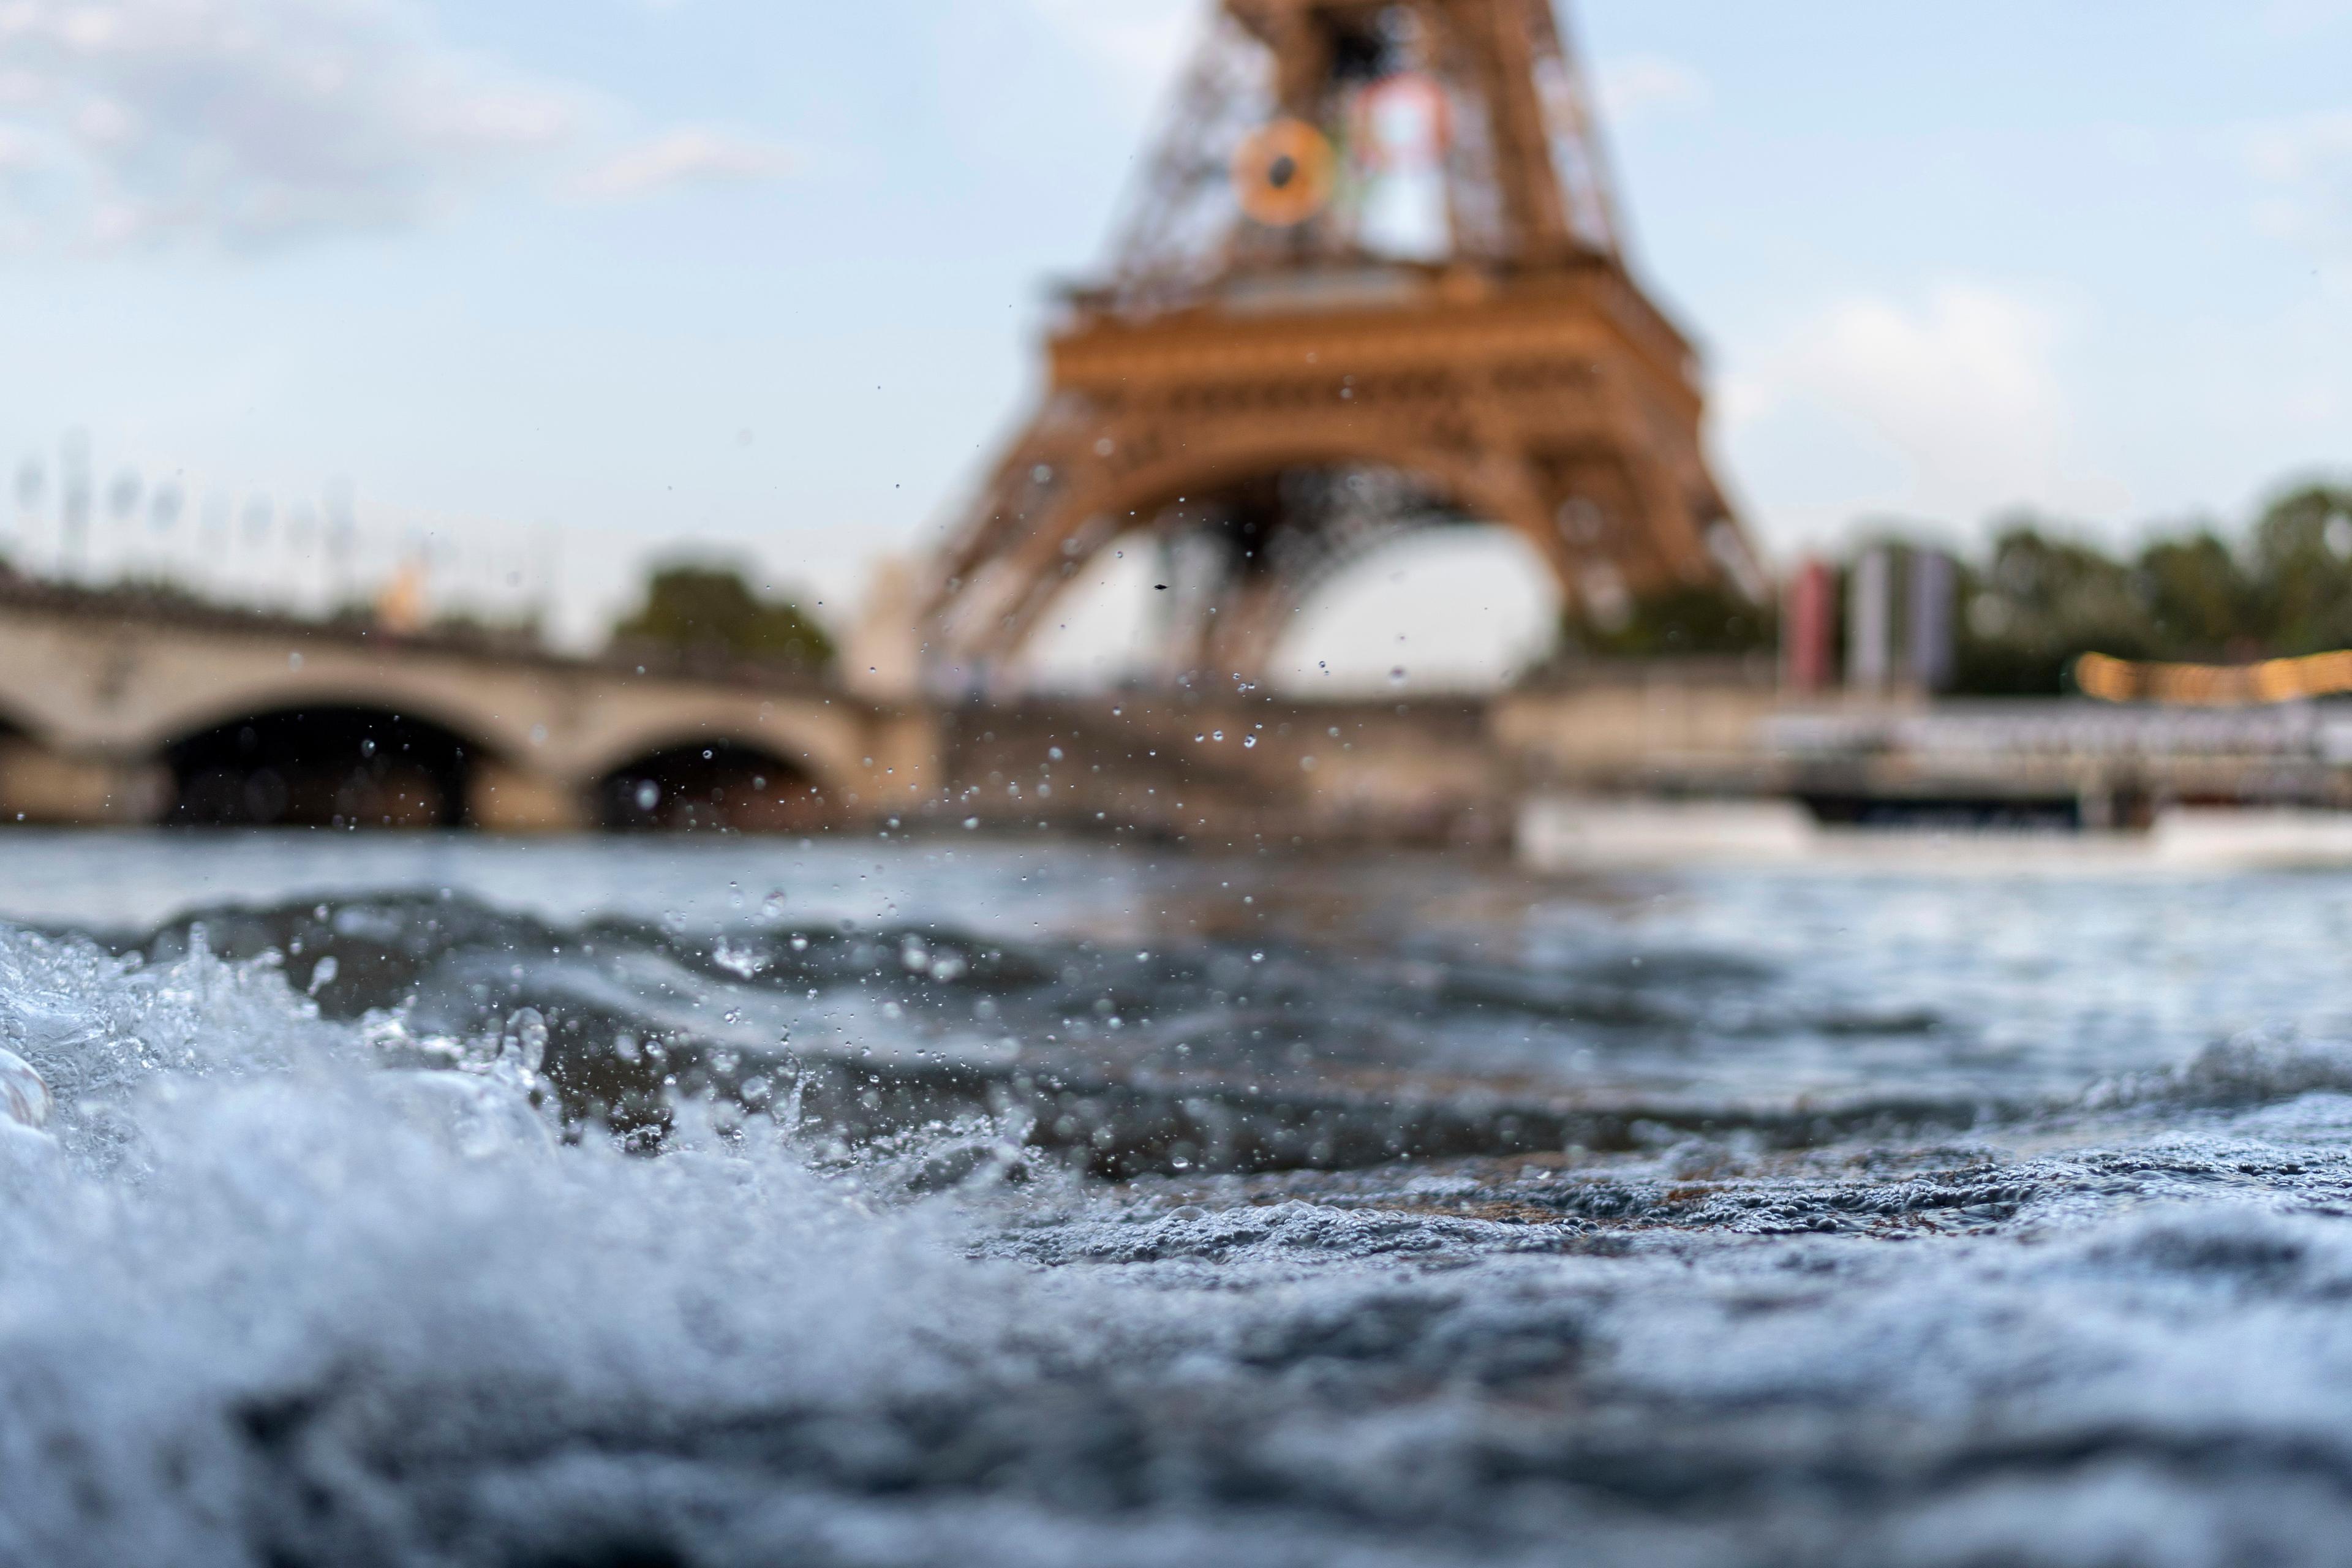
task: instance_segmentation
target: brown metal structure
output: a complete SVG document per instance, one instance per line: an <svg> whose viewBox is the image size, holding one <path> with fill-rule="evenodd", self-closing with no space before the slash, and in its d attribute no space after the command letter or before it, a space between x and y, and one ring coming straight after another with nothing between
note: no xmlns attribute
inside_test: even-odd
<svg viewBox="0 0 2352 1568"><path fill-rule="evenodd" d="M1050 342L1050 390L934 563L922 627L940 682L975 685L1004 667L1083 563L1120 536L1149 534L1164 551L1163 655L1169 675L1256 679L1308 592L1364 552L1416 527L1468 521L1506 524L1529 542L1570 598L1604 622L1664 587L1728 581L1760 596L1761 574L1702 456L1698 370L1690 344L1628 276L1589 98L1547 0L1222 0L1121 230L1107 282L1070 292Z"/></svg>

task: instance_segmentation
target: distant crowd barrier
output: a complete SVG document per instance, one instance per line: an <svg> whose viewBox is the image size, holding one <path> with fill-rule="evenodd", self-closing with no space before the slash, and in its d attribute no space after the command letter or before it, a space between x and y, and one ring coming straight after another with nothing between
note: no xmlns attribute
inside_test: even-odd
<svg viewBox="0 0 2352 1568"><path fill-rule="evenodd" d="M2241 665L2216 665L2126 660L2096 653L2083 654L2074 666L2075 684L2084 694L2105 701L2214 707L2252 706L2352 692L2352 650L2339 650L2301 657L2275 658Z"/></svg>

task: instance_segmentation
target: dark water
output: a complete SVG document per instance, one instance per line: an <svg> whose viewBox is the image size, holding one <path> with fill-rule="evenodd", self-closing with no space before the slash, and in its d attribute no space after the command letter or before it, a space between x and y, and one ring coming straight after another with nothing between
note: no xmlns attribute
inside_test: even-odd
<svg viewBox="0 0 2352 1568"><path fill-rule="evenodd" d="M1955 876L1721 872L1575 884L1434 858L1171 859L1040 839L502 845L461 838L9 837L1 852L0 1046L33 1066L55 1101L44 1131L0 1120L0 1563L2248 1563L2339 1562L2352 1523L2352 879L2049 876L2027 855Z"/></svg>

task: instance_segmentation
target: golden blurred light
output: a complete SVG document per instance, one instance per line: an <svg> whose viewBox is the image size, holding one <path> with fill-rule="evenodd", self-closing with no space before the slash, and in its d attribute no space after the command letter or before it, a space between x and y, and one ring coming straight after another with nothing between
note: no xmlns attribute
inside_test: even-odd
<svg viewBox="0 0 2352 1568"><path fill-rule="evenodd" d="M2258 705L2352 692L2352 649L2235 665L2210 665L2125 660L2096 653L2084 654L2074 666L2076 686L2086 695L2105 701L2218 707Z"/></svg>

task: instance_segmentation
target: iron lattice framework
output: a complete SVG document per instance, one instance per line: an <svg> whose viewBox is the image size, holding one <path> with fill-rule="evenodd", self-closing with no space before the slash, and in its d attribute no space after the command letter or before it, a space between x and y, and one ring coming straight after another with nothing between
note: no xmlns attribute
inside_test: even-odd
<svg viewBox="0 0 2352 1568"><path fill-rule="evenodd" d="M933 563L923 610L926 644L940 678L971 682L1004 665L1084 563L1118 536L1147 531L1167 551L1166 670L1257 679L1307 594L1363 552L1416 527L1471 521L1504 523L1528 540L1570 596L1606 620L1648 592L1724 580L1760 595L1760 574L1701 453L1698 370L1690 345L1629 278L1590 100L1547 0L1221 0L1121 226L1106 280L1069 293L1050 342L1050 389Z"/></svg>

